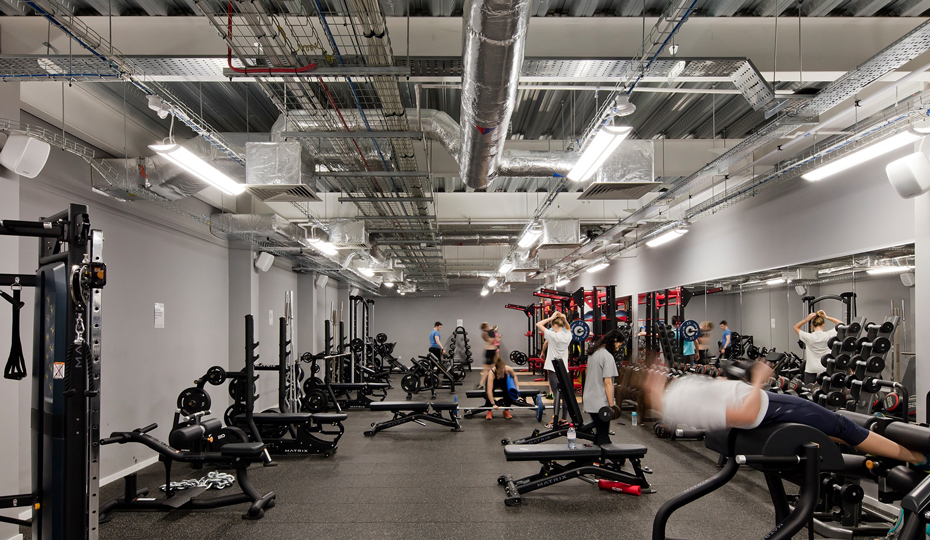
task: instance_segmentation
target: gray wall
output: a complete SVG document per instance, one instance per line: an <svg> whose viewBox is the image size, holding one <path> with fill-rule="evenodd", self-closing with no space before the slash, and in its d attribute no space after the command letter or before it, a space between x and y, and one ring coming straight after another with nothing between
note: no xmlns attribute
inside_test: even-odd
<svg viewBox="0 0 930 540"><path fill-rule="evenodd" d="M532 296L532 290L514 289L513 293L481 296L477 290L452 291L449 296L434 298L419 298L389 297L376 300L373 333L385 332L391 342L397 342L394 355L405 363L413 356L426 354L429 342L428 337L435 321L443 322L442 339L446 347L458 319L462 319L476 362L482 362L482 344L479 327L482 322L498 325L503 338L501 344L502 355L506 357L512 350L527 351L527 317L520 311L503 308L505 304L527 305L540 299Z"/></svg>

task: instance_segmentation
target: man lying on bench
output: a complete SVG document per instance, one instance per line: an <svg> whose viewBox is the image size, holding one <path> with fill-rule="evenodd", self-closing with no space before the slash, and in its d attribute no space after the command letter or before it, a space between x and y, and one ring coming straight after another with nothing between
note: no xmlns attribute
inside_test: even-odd
<svg viewBox="0 0 930 540"><path fill-rule="evenodd" d="M574 449L570 449L564 444L509 445L504 448L506 461L539 461L542 465L539 473L514 481L510 475L505 475L498 478L498 483L504 486L507 494L505 501L507 506L521 505L521 495L525 493L574 478L578 478L591 483L598 483L593 477L603 480L618 482L642 488L650 488L644 474L653 472L647 467L643 467L640 461L645 455L647 450L645 446L633 444L580 445ZM628 459L632 467L632 472L623 471L622 467ZM569 461L564 466L557 461ZM647 492L652 490L641 489Z"/></svg>
<svg viewBox="0 0 930 540"><path fill-rule="evenodd" d="M380 431L409 422L415 422L424 426L424 420L445 426L451 427L454 432L463 432L457 417L458 404L453 402L420 402L398 401L373 402L368 408L372 411L390 411L394 415L391 420L371 424L372 429L364 432L365 436L372 436ZM449 419L442 416L442 412L448 412Z"/></svg>
<svg viewBox="0 0 930 540"><path fill-rule="evenodd" d="M586 422L575 396L574 390L570 392L561 392L562 405L568 413L570 421L576 428L576 435L578 439L594 440L594 422ZM537 444L567 435L568 424L556 425L551 429L543 432L537 429L528 437L515 440L506 437L501 441L503 445L514 444ZM561 388L573 388L573 383L562 359L553 359L552 364L557 378Z"/></svg>

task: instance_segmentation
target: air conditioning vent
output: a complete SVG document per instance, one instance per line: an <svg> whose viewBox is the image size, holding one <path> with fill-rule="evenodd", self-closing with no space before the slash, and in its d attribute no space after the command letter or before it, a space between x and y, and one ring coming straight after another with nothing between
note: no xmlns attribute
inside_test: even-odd
<svg viewBox="0 0 930 540"><path fill-rule="evenodd" d="M629 182L595 182L588 186L583 193L579 196L579 200L636 200L647 194L662 185L660 182L647 182L643 183Z"/></svg>
<svg viewBox="0 0 930 540"><path fill-rule="evenodd" d="M253 184L244 186L248 192L263 202L296 202L317 201L321 200L313 190L307 184Z"/></svg>

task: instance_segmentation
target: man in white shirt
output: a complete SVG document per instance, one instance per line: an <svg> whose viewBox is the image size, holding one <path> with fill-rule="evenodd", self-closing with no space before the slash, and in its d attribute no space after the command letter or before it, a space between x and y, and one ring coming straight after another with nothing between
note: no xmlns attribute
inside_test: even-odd
<svg viewBox="0 0 930 540"><path fill-rule="evenodd" d="M807 317L796 324L794 328L800 339L805 345L805 361L804 384L814 383L818 375L826 370L820 359L831 351L827 342L838 334L835 328L828 331L823 330L827 319L835 325L842 322L828 315L821 309L815 313L810 313ZM810 321L812 328L812 332L805 332L801 328Z"/></svg>

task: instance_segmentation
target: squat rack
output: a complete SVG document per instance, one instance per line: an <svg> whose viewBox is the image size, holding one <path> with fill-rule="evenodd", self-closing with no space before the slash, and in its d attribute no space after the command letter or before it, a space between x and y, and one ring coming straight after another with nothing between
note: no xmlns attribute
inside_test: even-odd
<svg viewBox="0 0 930 540"><path fill-rule="evenodd" d="M31 426L32 493L0 497L0 508L32 507L32 520L0 517L0 521L30 527L32 538L40 540L98 539L99 478L100 370L102 339L102 289L106 283L106 268L103 262L103 236L100 230L92 230L86 205L71 204L67 209L40 221L0 220L0 235L39 238L38 268L35 275L0 274L0 286L23 286L36 288L33 339ZM21 379L27 374L14 369L9 378Z"/></svg>

